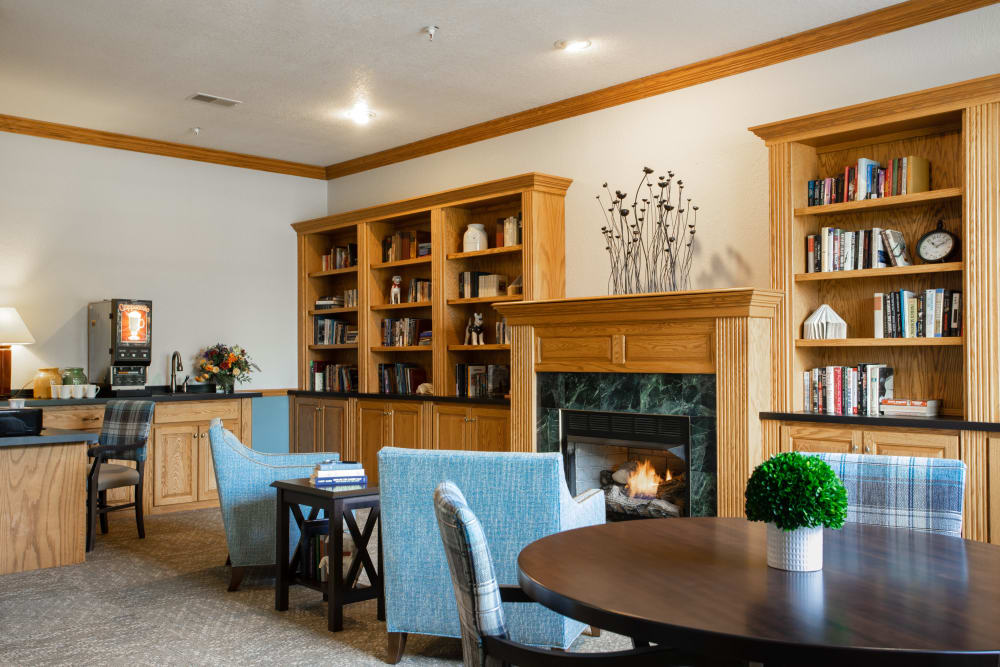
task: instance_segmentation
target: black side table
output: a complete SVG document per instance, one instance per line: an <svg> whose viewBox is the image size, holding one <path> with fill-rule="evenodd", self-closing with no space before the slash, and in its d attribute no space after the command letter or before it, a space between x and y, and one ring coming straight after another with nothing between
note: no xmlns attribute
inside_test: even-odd
<svg viewBox="0 0 1000 667"><path fill-rule="evenodd" d="M343 629L343 604L377 598L377 620L385 620L384 590L382 576L382 565L380 499L378 487L346 491L335 491L313 487L308 478L274 481L271 486L277 489L276 546L277 569L275 599L275 610L287 611L289 586L297 584L322 592L328 601L328 629L335 632ZM329 521L329 566L327 582L301 576L297 570L302 557L302 542L296 547L293 557L289 558L289 514L293 516L302 534L305 521L316 519L321 510ZM345 521L357 547L345 575L343 571L343 532ZM367 547L377 524L379 528L377 557L378 568L372 563ZM371 508L363 529L359 528L352 510ZM371 586L358 586L358 580L363 567ZM304 518L300 504L311 508L308 516Z"/></svg>

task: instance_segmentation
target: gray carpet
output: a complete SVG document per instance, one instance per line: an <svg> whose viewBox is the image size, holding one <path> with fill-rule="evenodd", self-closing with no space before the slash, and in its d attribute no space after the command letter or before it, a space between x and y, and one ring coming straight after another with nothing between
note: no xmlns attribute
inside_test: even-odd
<svg viewBox="0 0 1000 667"><path fill-rule="evenodd" d="M95 548L82 565L0 576L0 665L190 665L267 664L382 665L385 654L385 624L377 621L374 600L345 606L344 632L331 633L326 630L326 606L319 593L300 587L292 587L288 612L274 611L273 579L262 572L249 573L239 592L226 593L228 578L225 539L218 510L200 510L147 517L145 541L137 539L131 514L111 515L111 533L98 537ZM411 635L402 665L456 665L462 663L459 640ZM629 648L628 640L605 632L600 638L581 637L572 648L576 651L605 651Z"/></svg>

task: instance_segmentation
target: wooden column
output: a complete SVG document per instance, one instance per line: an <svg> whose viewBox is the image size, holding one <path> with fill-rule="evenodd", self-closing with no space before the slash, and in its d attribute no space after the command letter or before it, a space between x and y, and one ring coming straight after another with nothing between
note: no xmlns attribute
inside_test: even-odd
<svg viewBox="0 0 1000 667"><path fill-rule="evenodd" d="M791 145L787 142L769 146L770 189L769 194L770 220L770 288L789 295L792 287L793 271L791 266L792 218L793 206L791 188ZM790 384L792 363L791 357L793 348L791 337L789 301L785 298L776 307L772 345L772 387L775 411L793 411L793 392Z"/></svg>
<svg viewBox="0 0 1000 667"><path fill-rule="evenodd" d="M511 327L512 333L511 358L511 451L532 452L536 450L536 393L535 362L535 344L534 327L530 325L515 325Z"/></svg>

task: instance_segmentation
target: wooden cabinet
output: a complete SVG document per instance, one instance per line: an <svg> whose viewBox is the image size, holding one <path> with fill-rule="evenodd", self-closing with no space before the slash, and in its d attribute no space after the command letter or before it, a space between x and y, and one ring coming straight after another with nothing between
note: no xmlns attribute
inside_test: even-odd
<svg viewBox="0 0 1000 667"><path fill-rule="evenodd" d="M332 399L308 397L296 397L290 401L290 452L333 452L341 454L342 458L346 458L348 400L344 399Z"/></svg>
<svg viewBox="0 0 1000 667"><path fill-rule="evenodd" d="M925 431L907 431L865 430L864 434L863 449L865 454L959 459L959 437L957 433Z"/></svg>
<svg viewBox="0 0 1000 667"><path fill-rule="evenodd" d="M199 427L193 424L157 426L154 430L153 466L151 470L146 470L147 480L152 481L153 505L159 507L184 503L190 503L198 501L198 493Z"/></svg>
<svg viewBox="0 0 1000 667"><path fill-rule="evenodd" d="M786 425L781 427L782 451L792 451L822 453L861 453L862 431L848 428L828 427L809 425Z"/></svg>
<svg viewBox="0 0 1000 667"><path fill-rule="evenodd" d="M377 453L383 446L392 446L418 448L423 446L421 415L421 401L400 401L358 400L357 405L356 457L364 466L370 486L378 485Z"/></svg>
<svg viewBox="0 0 1000 667"><path fill-rule="evenodd" d="M988 461L987 484L989 491L988 503L989 523L989 541L995 544L1000 544L1000 434L990 434L987 441L987 457Z"/></svg>
<svg viewBox="0 0 1000 667"><path fill-rule="evenodd" d="M455 449L481 451L510 451L510 409L487 406L444 403L435 403L432 411L434 447L438 449Z"/></svg>
<svg viewBox="0 0 1000 667"><path fill-rule="evenodd" d="M818 452L823 453L859 453L876 455L960 458L959 437L958 432L929 430L912 430L904 431L882 428L861 428L846 426L841 427L809 424L786 424L781 427L782 451Z"/></svg>

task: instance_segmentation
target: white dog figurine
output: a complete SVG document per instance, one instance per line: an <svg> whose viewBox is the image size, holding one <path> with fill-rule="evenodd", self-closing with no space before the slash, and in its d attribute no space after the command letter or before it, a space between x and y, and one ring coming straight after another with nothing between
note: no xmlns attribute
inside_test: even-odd
<svg viewBox="0 0 1000 667"><path fill-rule="evenodd" d="M468 322L465 339L465 345L485 345L485 340L484 335L485 329L483 322L483 313L474 313Z"/></svg>
<svg viewBox="0 0 1000 667"><path fill-rule="evenodd" d="M390 304L401 304L401 276L392 276L392 285L390 289Z"/></svg>

